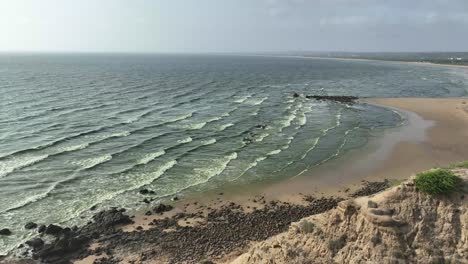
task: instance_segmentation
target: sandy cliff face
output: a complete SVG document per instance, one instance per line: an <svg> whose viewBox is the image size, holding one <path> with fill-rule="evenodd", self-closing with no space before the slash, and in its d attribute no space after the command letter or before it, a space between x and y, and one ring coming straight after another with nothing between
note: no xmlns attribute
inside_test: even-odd
<svg viewBox="0 0 468 264"><path fill-rule="evenodd" d="M292 224L288 231L252 246L250 250L232 262L236 264L251 263L320 263L468 263L468 170L460 169L455 172L464 179L462 190L447 197L433 197L416 191L411 180L386 191L373 196L354 199L341 202L337 208L318 215L312 216Z"/></svg>

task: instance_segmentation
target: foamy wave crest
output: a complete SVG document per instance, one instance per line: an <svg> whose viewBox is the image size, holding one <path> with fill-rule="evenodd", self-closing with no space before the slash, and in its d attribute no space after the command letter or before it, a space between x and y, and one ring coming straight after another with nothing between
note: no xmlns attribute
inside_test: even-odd
<svg viewBox="0 0 468 264"><path fill-rule="evenodd" d="M341 152L344 146L346 145L347 141L347 137L349 133L359 128L359 126L355 126L357 127L353 127L353 128L346 131L345 132L343 137L343 141L337 149L336 153L332 154L331 156L324 160L319 163L318 165L320 165L338 156Z"/></svg>
<svg viewBox="0 0 468 264"><path fill-rule="evenodd" d="M280 128L280 132L286 128L291 126L292 122L296 117L296 112L292 111L290 115L288 115L286 119L280 122L281 127Z"/></svg>
<svg viewBox="0 0 468 264"><path fill-rule="evenodd" d="M267 153L267 156L270 156L279 154L282 150L283 149L276 149L278 150L269 151L271 152Z"/></svg>
<svg viewBox="0 0 468 264"><path fill-rule="evenodd" d="M323 135L326 135L329 131L338 127L339 125L340 127L342 114L342 109L340 109L336 115L336 118L335 125L331 127L327 128L324 130L323 131Z"/></svg>
<svg viewBox="0 0 468 264"><path fill-rule="evenodd" d="M188 138L182 139L177 141L177 143L182 144L184 144L192 142L194 140L190 137L186 137Z"/></svg>
<svg viewBox="0 0 468 264"><path fill-rule="evenodd" d="M8 159L0 161L0 178L4 177L13 172L17 170L25 167L30 166L45 159L49 157L49 155L38 155L36 156L35 156L12 157Z"/></svg>
<svg viewBox="0 0 468 264"><path fill-rule="evenodd" d="M58 183L55 183L49 187L45 192L28 197L20 202L0 212L0 213L12 211L17 209L22 208L28 205L41 200L47 197L56 187Z"/></svg>
<svg viewBox="0 0 468 264"><path fill-rule="evenodd" d="M259 135L255 140L255 142L260 142L264 140L264 139L270 135L270 134L267 133L263 133Z"/></svg>
<svg viewBox="0 0 468 264"><path fill-rule="evenodd" d="M256 99L252 99L246 102L247 104L252 105L259 105L261 104L269 98L267 97L263 97L265 98Z"/></svg>
<svg viewBox="0 0 468 264"><path fill-rule="evenodd" d="M86 159L76 162L78 165L82 166L82 169L87 170L85 169L90 169L99 165L100 164L104 163L111 160L113 155L107 154L105 155L104 155L92 158Z"/></svg>
<svg viewBox="0 0 468 264"><path fill-rule="evenodd" d="M107 136L104 136L104 138L108 138L121 137L125 137L130 135L131 133L128 131L122 131L124 132L119 132L111 134Z"/></svg>
<svg viewBox="0 0 468 264"><path fill-rule="evenodd" d="M199 179L193 184L190 187L204 183L205 183L210 179L220 174L225 170L228 165L232 160L237 159L237 154L238 153L234 152L222 158L213 160L210 164L212 164L212 166L201 168L194 168L193 171L195 174Z"/></svg>
<svg viewBox="0 0 468 264"><path fill-rule="evenodd" d="M224 124L219 127L219 131L223 131L228 128L232 126L234 126L234 124L232 123L227 123L229 124Z"/></svg>
<svg viewBox="0 0 468 264"><path fill-rule="evenodd" d="M292 141L293 141L294 137L291 136L287 138L288 140L286 144L280 149L285 150L289 148Z"/></svg>
<svg viewBox="0 0 468 264"><path fill-rule="evenodd" d="M312 145L310 145L312 146L308 148L305 153L301 156L300 160L303 160L308 154L310 152L314 149L315 149L319 141L320 137L317 137L314 141Z"/></svg>
<svg viewBox="0 0 468 264"><path fill-rule="evenodd" d="M201 144L205 146L208 145L214 144L218 141L217 140L213 138L213 139L206 140L201 142Z"/></svg>
<svg viewBox="0 0 468 264"><path fill-rule="evenodd" d="M208 123L206 122L200 122L202 123L198 123L190 124L184 127L187 129L192 130L196 130L201 129Z"/></svg>
<svg viewBox="0 0 468 264"><path fill-rule="evenodd" d="M249 163L247 167L239 174L239 176L233 179L229 180L230 182L235 181L242 177L246 172L255 167L259 164L258 163L268 158L265 156L263 156L261 157L256 158L253 162Z"/></svg>
<svg viewBox="0 0 468 264"><path fill-rule="evenodd" d="M308 107L302 112L301 113L297 119L297 125L298 125L297 129L298 129L303 126L307 123L307 119L306 114L307 113L312 111L311 107Z"/></svg>
<svg viewBox="0 0 468 264"><path fill-rule="evenodd" d="M72 146L65 147L60 149L59 150L57 154L63 152L70 152L83 149L88 147L89 145L89 143L85 143L81 144Z"/></svg>
<svg viewBox="0 0 468 264"><path fill-rule="evenodd" d="M160 150L162 151L159 151L145 155L142 159L138 161L138 164L144 165L165 154L166 152L164 150Z"/></svg>
<svg viewBox="0 0 468 264"><path fill-rule="evenodd" d="M114 192L108 193L95 199L98 201L93 205L97 205L112 199L121 194L135 190L143 187L152 183L163 175L167 171L174 167L177 163L176 159L167 162L160 167L155 171L148 173L134 175L132 178L133 185L129 186L129 188L124 189Z"/></svg>
<svg viewBox="0 0 468 264"><path fill-rule="evenodd" d="M244 96L238 99L234 100L235 103L242 103L246 101L247 99L251 97L251 95L246 95L248 96Z"/></svg>
<svg viewBox="0 0 468 264"><path fill-rule="evenodd" d="M166 120L165 119L166 123L171 123L181 121L189 118L193 116L193 112L190 112L190 113L175 117L171 119Z"/></svg>

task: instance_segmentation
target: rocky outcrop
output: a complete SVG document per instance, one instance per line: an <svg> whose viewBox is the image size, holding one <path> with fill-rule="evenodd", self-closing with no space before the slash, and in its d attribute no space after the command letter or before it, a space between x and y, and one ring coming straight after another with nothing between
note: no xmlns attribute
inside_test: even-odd
<svg viewBox="0 0 468 264"><path fill-rule="evenodd" d="M467 263L468 257L468 229L467 170L460 169L455 172L464 179L461 190L448 196L431 196L417 191L411 181L407 182L375 195L342 201L337 208L318 215L311 216L292 224L288 231L252 246L250 250L232 262L236 264L253 263L325 263Z"/></svg>

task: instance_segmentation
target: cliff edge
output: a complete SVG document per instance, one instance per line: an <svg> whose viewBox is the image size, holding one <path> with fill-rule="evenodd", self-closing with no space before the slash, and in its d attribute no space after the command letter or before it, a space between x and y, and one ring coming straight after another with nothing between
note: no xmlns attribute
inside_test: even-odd
<svg viewBox="0 0 468 264"><path fill-rule="evenodd" d="M459 168L451 170L462 179L458 190L448 195L429 195L418 191L411 179L385 191L374 195L343 201L336 208L321 214L310 216L292 224L287 232L279 234L265 241L254 244L248 251L233 261L234 264L255 263L299 263L303 264L310 263L468 263L468 203L467 199L468 187L468 169Z"/></svg>

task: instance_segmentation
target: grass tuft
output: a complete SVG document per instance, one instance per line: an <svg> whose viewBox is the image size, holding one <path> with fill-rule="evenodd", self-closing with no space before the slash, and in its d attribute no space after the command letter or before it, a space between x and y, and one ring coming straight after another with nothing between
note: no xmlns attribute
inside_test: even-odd
<svg viewBox="0 0 468 264"><path fill-rule="evenodd" d="M437 169L431 170L426 172L418 173L414 181L416 186L418 190L432 195L443 194L449 194L455 190L460 180L452 171L445 169Z"/></svg>

